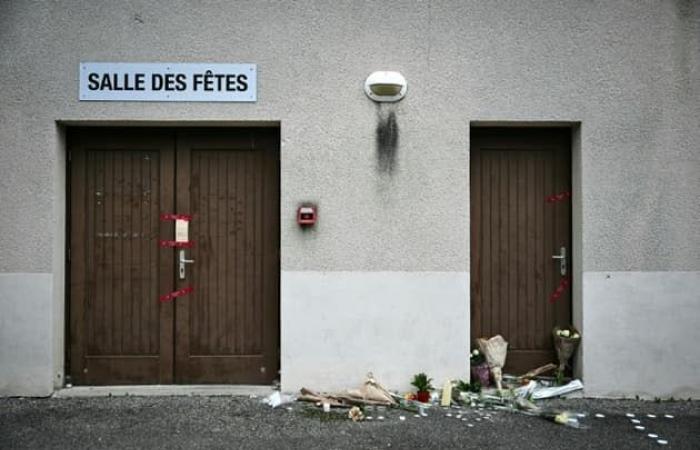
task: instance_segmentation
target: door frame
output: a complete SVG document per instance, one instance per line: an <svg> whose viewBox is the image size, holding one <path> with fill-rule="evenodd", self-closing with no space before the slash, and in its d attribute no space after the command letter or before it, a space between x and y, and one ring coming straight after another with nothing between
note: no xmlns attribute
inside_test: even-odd
<svg viewBox="0 0 700 450"><path fill-rule="evenodd" d="M58 229L56 234L62 238L57 247L59 251L58 260L62 262L62 272L57 274L60 280L54 294L58 313L54 336L56 343L53 348L55 360L54 367L57 373L54 382L54 390L72 386L71 362L72 356L71 335L71 279L72 275L71 234L72 219L71 212L71 182L72 158L69 139L70 133L96 131L129 132L151 130L174 133L180 130L225 130L266 128L274 131L277 142L277 167L279 208L278 217L280 225L278 229L278 259L277 278L281 280L282 217L281 210L282 192L281 121L140 121L78 120L56 120L57 146L60 154L59 163L59 178L57 186L64 186L61 191L64 196L57 199L58 211L62 212L57 221ZM277 369L281 375L281 283L277 282ZM175 385L174 370L168 383ZM171 358L174 366L175 346L173 346ZM175 161L174 178L177 178L177 165ZM175 304L171 310L176 311Z"/></svg>
<svg viewBox="0 0 700 450"><path fill-rule="evenodd" d="M583 298L583 260L582 256L583 240L583 206L582 199L583 185L582 172L582 145L583 123L579 121L524 121L476 119L468 122L469 146L469 152L468 159L471 166L471 139L474 129L493 128L565 128L570 130L571 200L571 255L569 262L572 283L571 298L571 316L572 324L585 335L585 330L583 326L584 311ZM584 371L584 362L583 357L587 341L583 338L573 359L573 375L578 378L583 379ZM467 335L471 346L471 289L469 289L469 297L467 301ZM467 273L471 278L471 217L470 217L467 235L469 262ZM471 211L471 191L466 196L468 204L468 210ZM470 175L471 167L467 172L467 186L471 185ZM467 284L471 287L471 279Z"/></svg>

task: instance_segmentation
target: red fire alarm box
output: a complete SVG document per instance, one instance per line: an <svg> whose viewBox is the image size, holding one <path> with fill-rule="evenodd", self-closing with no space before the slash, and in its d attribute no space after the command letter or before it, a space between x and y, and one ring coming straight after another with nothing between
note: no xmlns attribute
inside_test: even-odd
<svg viewBox="0 0 700 450"><path fill-rule="evenodd" d="M298 208L297 215L297 223L301 226L311 226L315 225L318 216L317 213L317 209L315 205L303 205Z"/></svg>

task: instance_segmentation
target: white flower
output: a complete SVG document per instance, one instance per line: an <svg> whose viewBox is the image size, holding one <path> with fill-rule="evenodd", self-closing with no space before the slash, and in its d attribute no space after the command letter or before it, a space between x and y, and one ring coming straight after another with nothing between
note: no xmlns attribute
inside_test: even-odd
<svg viewBox="0 0 700 450"><path fill-rule="evenodd" d="M562 330L561 332L561 336L566 337L568 338L570 335L570 331L568 330Z"/></svg>
<svg viewBox="0 0 700 450"><path fill-rule="evenodd" d="M581 336L577 333L574 333L572 336L573 339L579 339L580 337Z"/></svg>
<svg viewBox="0 0 700 450"><path fill-rule="evenodd" d="M478 349L474 349L472 352L472 355L477 356L479 353Z"/></svg>

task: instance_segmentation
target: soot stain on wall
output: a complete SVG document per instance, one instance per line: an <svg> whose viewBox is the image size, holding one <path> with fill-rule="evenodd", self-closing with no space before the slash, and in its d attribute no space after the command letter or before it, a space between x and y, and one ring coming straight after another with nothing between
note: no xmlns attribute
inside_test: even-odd
<svg viewBox="0 0 700 450"><path fill-rule="evenodd" d="M399 139L399 127L397 121L395 112L392 108L388 110L383 110L381 103L378 107L376 134L376 150L378 166L378 170L382 173L392 174L396 167L396 163Z"/></svg>

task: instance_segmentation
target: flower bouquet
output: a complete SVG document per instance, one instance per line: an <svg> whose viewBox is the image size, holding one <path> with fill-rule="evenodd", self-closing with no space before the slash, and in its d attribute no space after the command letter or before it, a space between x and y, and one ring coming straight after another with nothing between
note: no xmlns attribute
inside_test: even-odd
<svg viewBox="0 0 700 450"><path fill-rule="evenodd" d="M553 334L554 346L557 354L559 365L557 375L557 379L563 379L564 370L569 363L569 361L575 352L580 342L581 338L580 332L575 327L571 326L561 328L557 326L553 330Z"/></svg>
<svg viewBox="0 0 700 450"><path fill-rule="evenodd" d="M483 353L477 349L473 349L470 355L470 371L472 383L477 382L483 387L488 387L490 384L490 370Z"/></svg>

